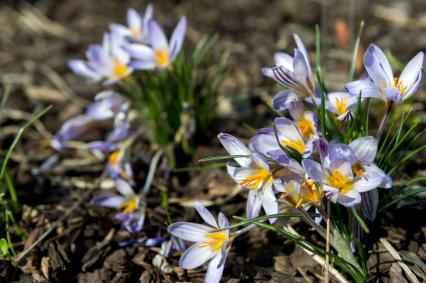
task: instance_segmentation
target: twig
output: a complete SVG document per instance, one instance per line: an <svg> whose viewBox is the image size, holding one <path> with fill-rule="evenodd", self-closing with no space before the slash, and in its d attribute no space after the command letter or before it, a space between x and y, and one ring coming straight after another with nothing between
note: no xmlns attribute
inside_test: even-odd
<svg viewBox="0 0 426 283"><path fill-rule="evenodd" d="M399 254L393 247L385 238L381 238L380 241L387 250L391 255L398 263L405 272L410 282L415 283L419 283L418 279L417 278L408 266L403 262L401 257Z"/></svg>
<svg viewBox="0 0 426 283"><path fill-rule="evenodd" d="M388 105L387 103L387 110L381 122L376 138L377 142L380 142L380 140L384 131L386 125L388 120L389 119L393 104L393 101L390 101Z"/></svg>
<svg viewBox="0 0 426 283"><path fill-rule="evenodd" d="M326 245L325 268L324 281L327 283L328 283L330 278L329 279L330 260L329 256L330 250L330 202L331 201L327 200L327 208L326 227Z"/></svg>
<svg viewBox="0 0 426 283"><path fill-rule="evenodd" d="M18 254L15 258L15 262L19 263L25 257L38 245L53 231L64 221L91 195L100 185L106 175L106 171L104 171L97 181L93 187L83 194L83 196L67 210L63 216L53 223L51 227L44 233L27 249Z"/></svg>

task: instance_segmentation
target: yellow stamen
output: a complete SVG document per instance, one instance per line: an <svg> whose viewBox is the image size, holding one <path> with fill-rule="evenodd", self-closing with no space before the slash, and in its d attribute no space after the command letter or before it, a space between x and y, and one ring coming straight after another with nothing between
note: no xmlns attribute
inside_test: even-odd
<svg viewBox="0 0 426 283"><path fill-rule="evenodd" d="M113 152L109 155L109 162L111 165L115 165L117 162L119 158L120 154L120 150L117 150Z"/></svg>
<svg viewBox="0 0 426 283"><path fill-rule="evenodd" d="M346 104L347 106L346 98L340 98L342 99L336 98L336 102L334 103L336 103L335 108L336 108L336 112L338 115L342 115L346 110Z"/></svg>
<svg viewBox="0 0 426 283"><path fill-rule="evenodd" d="M399 92L400 93L402 94L400 95L404 95L404 93L406 90L407 86L402 85L402 81L397 77L394 77L394 79L391 86L393 88L397 88Z"/></svg>
<svg viewBox="0 0 426 283"><path fill-rule="evenodd" d="M137 207L137 199L135 198L133 198L128 200L118 207L122 212L122 213L127 214L131 213L135 211Z"/></svg>
<svg viewBox="0 0 426 283"><path fill-rule="evenodd" d="M247 189L251 189L256 190L268 182L272 181L272 177L271 173L264 169L260 169L259 171L252 175L246 178L240 182L240 185Z"/></svg>
<svg viewBox="0 0 426 283"><path fill-rule="evenodd" d="M168 51L167 49L163 49L161 50L155 50L154 53L155 58L157 66L165 66L168 62L168 55L169 57Z"/></svg>
<svg viewBox="0 0 426 283"><path fill-rule="evenodd" d="M124 65L120 63L117 59L113 58L112 61L113 66L113 70L112 70L114 78L118 78L124 76L126 74L127 70L127 66Z"/></svg>
<svg viewBox="0 0 426 283"><path fill-rule="evenodd" d="M134 28L130 28L130 32L133 37L139 37L140 33L140 29L136 27L132 27Z"/></svg>
<svg viewBox="0 0 426 283"><path fill-rule="evenodd" d="M362 164L357 163L353 165L352 166L352 170L354 174L358 177L362 177L364 175L364 171L362 166L360 165Z"/></svg>
<svg viewBox="0 0 426 283"><path fill-rule="evenodd" d="M300 132L303 137L303 138L307 139L311 138L314 132L314 129L312 121L310 121L304 118L302 118L296 121L296 125Z"/></svg>
<svg viewBox="0 0 426 283"><path fill-rule="evenodd" d="M343 194L345 194L351 190L353 185L351 180L346 176L340 174L339 170L334 169L331 174L327 177L326 177L325 181L329 183L332 187L339 189L339 191Z"/></svg>
<svg viewBox="0 0 426 283"><path fill-rule="evenodd" d="M225 231L217 231L219 232L214 232L208 233L204 236L212 240L210 241L203 242L203 244L197 247L199 248L210 247L212 252L214 252L221 249L223 244L227 237Z"/></svg>
<svg viewBox="0 0 426 283"><path fill-rule="evenodd" d="M305 145L303 141L293 141L286 139L282 141L282 145L286 147L290 147L297 151L301 154L303 154L305 150Z"/></svg>

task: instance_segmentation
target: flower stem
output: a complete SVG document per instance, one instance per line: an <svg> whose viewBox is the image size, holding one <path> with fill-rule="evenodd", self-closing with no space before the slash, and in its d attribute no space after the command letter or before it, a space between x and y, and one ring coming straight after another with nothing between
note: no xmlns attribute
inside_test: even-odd
<svg viewBox="0 0 426 283"><path fill-rule="evenodd" d="M385 126L386 126L387 122L389 119L393 104L393 101L391 101L387 104L387 110L382 120L378 131L377 134L376 138L377 142L380 142L380 140L383 134Z"/></svg>

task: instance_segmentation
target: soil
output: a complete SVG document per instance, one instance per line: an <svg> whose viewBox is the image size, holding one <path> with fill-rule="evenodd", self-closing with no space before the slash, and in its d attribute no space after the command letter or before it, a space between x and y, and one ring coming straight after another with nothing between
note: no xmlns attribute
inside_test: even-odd
<svg viewBox="0 0 426 283"><path fill-rule="evenodd" d="M0 5L0 80L2 85L12 85L12 93L0 120L0 155L4 156L20 125L49 104L54 108L25 132L12 157L9 169L15 183L21 207L17 216L28 240L15 245L18 252L27 248L74 204L95 187L104 168L104 161L83 152L75 152L62 156L58 164L49 171L41 173L36 171L45 160L56 153L42 144L49 140L65 120L82 112L101 86L87 84L68 69L66 60L83 57L88 44L100 41L110 22L124 22L128 6L143 11L147 1L34 0L30 1L3 1ZM294 47L292 33L300 34L314 59L314 25L321 24L322 63L330 90L339 90L344 85L358 23L365 19L365 27L361 42L362 51L372 42L392 51L392 55L404 64L417 52L426 48L426 2L422 0L402 1L393 0L369 1L347 1L235 0L197 1L159 0L155 3L155 17L169 31L183 13L189 18L185 48L189 51L203 35L219 33L220 39L213 49L213 62L226 50L230 50L229 73L220 87L218 115L204 143L199 145L189 166L198 165L199 158L225 154L215 137L222 130L246 139L252 134L243 124L256 128L268 126L274 114L263 101L277 92L275 84L261 75L260 69L273 63L272 54L277 50L291 51ZM159 172L148 199L145 227L137 236L122 232L112 218L113 210L91 206L87 197L53 232L14 267L8 262L0 263L0 282L204 282L203 269L185 271L178 267L178 252L166 258L160 256L160 247L146 247L139 239L168 236L164 223L166 216L160 204L160 192L167 186L172 220L201 221L190 204L194 200L202 200L213 212L221 211L229 216L244 214L246 195L239 190L223 169L173 174L167 183ZM269 232L256 229L235 240L225 267L222 282L318 282L322 275L322 268L308 255L290 241ZM368 245L376 250L383 250L378 238L384 237L403 255L419 264L425 273L426 245L425 195L420 195L386 211L372 227ZM371 282L408 282L400 268L388 252L370 255ZM399 183L412 177L426 175L425 152L400 169L395 182ZM149 164L146 160L153 153L145 144L135 145L142 153L132 158L137 184L142 187ZM424 128L426 121L426 92L424 86L415 96L412 105ZM323 246L324 242L299 221L293 219L289 221L302 236ZM104 180L94 195L112 190L111 182ZM124 247L119 244L131 238L135 241ZM362 76L363 68L359 63L356 76ZM347 23L347 33L342 32L342 24ZM100 131L91 133L94 137L104 134ZM280 226L289 223L281 220Z"/></svg>

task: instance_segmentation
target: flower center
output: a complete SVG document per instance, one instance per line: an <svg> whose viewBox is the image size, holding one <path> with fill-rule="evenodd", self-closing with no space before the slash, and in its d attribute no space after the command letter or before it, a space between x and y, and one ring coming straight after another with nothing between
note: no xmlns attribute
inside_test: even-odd
<svg viewBox="0 0 426 283"><path fill-rule="evenodd" d="M109 155L109 160L108 160L111 165L113 165L117 164L117 162L119 158L120 154L120 150L117 150L113 152Z"/></svg>
<svg viewBox="0 0 426 283"><path fill-rule="evenodd" d="M397 88L400 94L403 95L407 87L403 85L401 80L397 77L394 77L394 79L391 86L393 88Z"/></svg>
<svg viewBox="0 0 426 283"><path fill-rule="evenodd" d="M155 50L154 53L155 58L157 66L165 66L168 62L168 57L169 57L167 49L164 49L160 50Z"/></svg>
<svg viewBox="0 0 426 283"><path fill-rule="evenodd" d="M336 98L335 104L336 112L338 115L342 115L346 110L346 104L347 106L346 98L340 98L342 99Z"/></svg>
<svg viewBox="0 0 426 283"><path fill-rule="evenodd" d="M331 185L333 187L339 189L342 194L344 194L350 191L351 190L353 185L351 179L346 176L342 175L338 170L334 169L331 174L327 177L326 177L325 181Z"/></svg>
<svg viewBox="0 0 426 283"><path fill-rule="evenodd" d="M296 125L300 132L303 137L303 138L308 139L313 135L313 126L312 122L304 118L300 118L296 123Z"/></svg>
<svg viewBox="0 0 426 283"><path fill-rule="evenodd" d="M130 32L133 37L139 37L140 35L140 29L136 27L132 27L134 28L130 28Z"/></svg>
<svg viewBox="0 0 426 283"><path fill-rule="evenodd" d="M127 67L119 62L116 58L112 59L113 68L112 73L113 71L113 77L117 78L121 77L125 75L127 71Z"/></svg>
<svg viewBox="0 0 426 283"><path fill-rule="evenodd" d="M129 214L135 211L138 205L138 201L137 197L131 197L131 198L119 206L118 209L119 209L125 214Z"/></svg>
<svg viewBox="0 0 426 283"><path fill-rule="evenodd" d="M203 244L197 247L199 248L210 247L211 251L214 252L221 249L223 244L227 237L226 232L224 231L219 231L217 232L206 233L205 237L211 240L204 242L203 243Z"/></svg>
<svg viewBox="0 0 426 283"><path fill-rule="evenodd" d="M257 172L241 181L240 184L243 187L247 189L251 189L256 190L268 182L272 181L272 177L271 173L264 169L259 169Z"/></svg>
<svg viewBox="0 0 426 283"><path fill-rule="evenodd" d="M286 139L285 138L282 142L282 145L286 147L290 147L297 151L298 152L303 155L303 154L305 150L305 145L303 141L293 141Z"/></svg>
<svg viewBox="0 0 426 283"><path fill-rule="evenodd" d="M352 170L354 174L358 177L362 177L364 175L364 171L362 165L359 163L357 163L352 165Z"/></svg>

